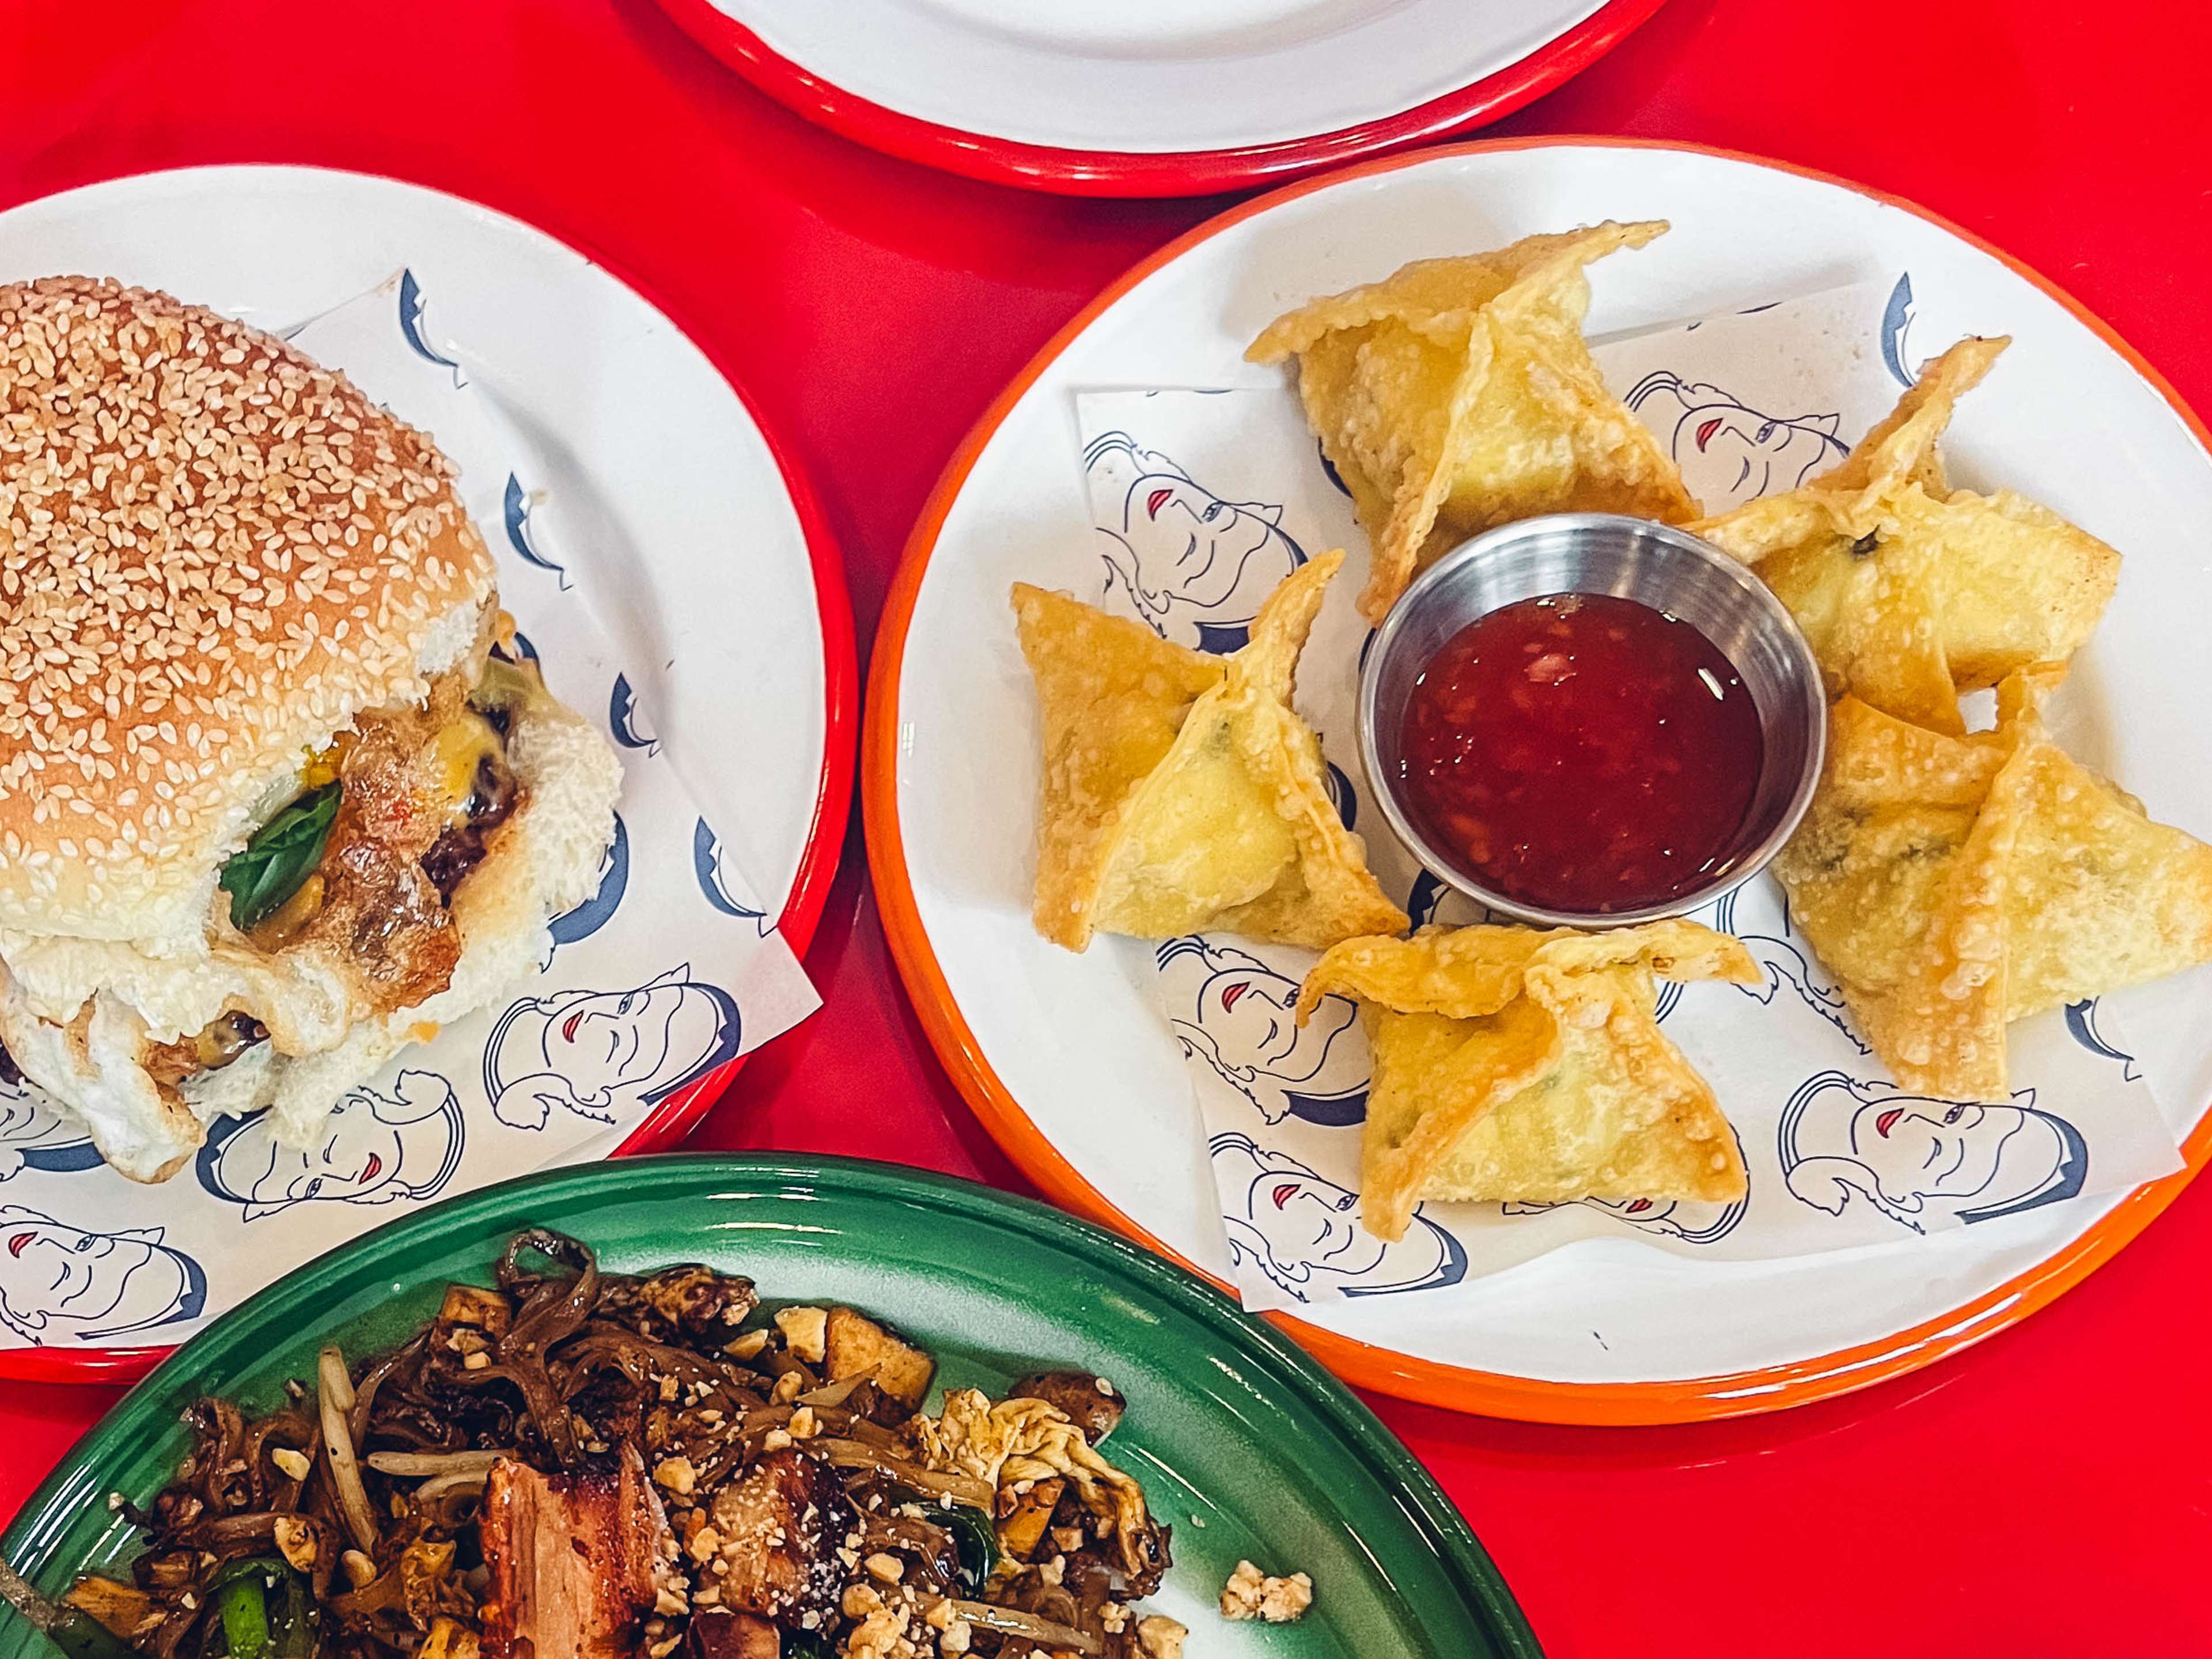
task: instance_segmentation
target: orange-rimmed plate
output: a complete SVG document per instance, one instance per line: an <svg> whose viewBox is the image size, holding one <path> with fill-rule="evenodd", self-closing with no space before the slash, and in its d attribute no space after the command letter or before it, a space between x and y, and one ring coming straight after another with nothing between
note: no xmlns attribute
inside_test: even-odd
<svg viewBox="0 0 2212 1659"><path fill-rule="evenodd" d="M1073 399L1081 389L1280 386L1241 360L1244 343L1284 307L1429 257L1605 218L1668 217L1674 231L1629 267L1598 275L1591 334L1619 332L1905 269L1943 332L1955 322L2014 336L2002 396L1963 409L1949 448L1962 478L2016 481L2128 554L2119 595L2075 668L2059 719L2074 751L2146 795L2154 815L2204 830L2212 801L2169 689L2187 683L2193 643L2178 620L2212 607L2212 574L2193 549L2212 509L2212 438L2150 368L2057 288L1957 228L1905 204L1810 173L1709 150L1601 140L1479 144L1374 164L1250 203L1194 231L1116 283L1045 349L984 416L941 480L915 532L878 641L862 761L872 863L893 951L938 1052L994 1137L1051 1195L1224 1281L1231 1267L1184 1065L1140 970L1148 947L1104 939L1078 957L1037 939L1027 918L1036 781L1034 704L1006 604L1012 580L1056 580L1052 555L1091 536ZM1433 1404L1541 1421L1672 1422L1775 1409L1901 1375L2004 1328L2078 1281L2154 1218L2212 1150L2200 1113L2212 1077L2181 1020L2132 1026L2188 1166L2167 1180L1882 1246L1761 1263L1692 1261L1622 1242L1589 1243L1441 1290L1316 1304L1281 1322L1348 1381Z"/></svg>

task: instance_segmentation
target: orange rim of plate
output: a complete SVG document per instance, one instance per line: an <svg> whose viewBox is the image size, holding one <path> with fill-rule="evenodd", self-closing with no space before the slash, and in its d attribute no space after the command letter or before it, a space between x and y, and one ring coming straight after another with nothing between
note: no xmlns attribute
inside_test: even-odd
<svg viewBox="0 0 2212 1659"><path fill-rule="evenodd" d="M1165 246L1109 286L1054 337L986 410L943 472L911 535L886 602L871 665L861 750L861 793L870 866L887 939L922 1024L944 1066L988 1132L1016 1164L1054 1201L1118 1231L1234 1292L1114 1206L1037 1127L992 1067L957 1006L927 934L908 874L897 809L899 685L914 607L944 524L983 449L1039 377L1108 308L1149 276L1202 242L1279 205L1352 179L1380 175L1445 156L1557 148L1631 149L1685 152L1759 167L1838 187L1909 213L1989 255L2064 307L2154 387L2211 456L2212 433L2170 384L2116 332L2056 284L1978 236L1904 198L1814 169L1696 143L1590 137L1480 141L1378 160L1288 186L1230 210ZM1614 1426L1690 1422L1769 1412L1832 1397L1916 1370L2016 1323L2084 1279L2144 1230L2212 1157L2212 1115L2204 1115L2182 1144L2183 1170L2132 1190L2090 1228L2034 1267L1939 1316L1881 1339L1786 1364L1688 1379L1625 1382L1574 1382L1515 1376L1411 1356L1345 1336L1285 1314L1264 1315L1351 1384L1460 1412L1539 1422Z"/></svg>
<svg viewBox="0 0 2212 1659"><path fill-rule="evenodd" d="M488 210L525 226L596 265L663 316L708 362L742 409L771 459L799 524L812 573L823 662L823 751L806 839L777 927L794 955L803 957L816 931L838 866L854 792L860 666L842 553L809 480L760 415L758 408L732 368L650 286L584 241L546 230L532 222L495 208ZM0 1380L59 1382L128 1383L138 1380L175 1350L173 1345L63 1351L34 1346L0 1348ZM720 1099L756 1050L737 1056L675 1091L647 1114L609 1156L619 1158L667 1151L681 1142ZM477 205L471 198L367 169L322 169L381 179Z"/></svg>

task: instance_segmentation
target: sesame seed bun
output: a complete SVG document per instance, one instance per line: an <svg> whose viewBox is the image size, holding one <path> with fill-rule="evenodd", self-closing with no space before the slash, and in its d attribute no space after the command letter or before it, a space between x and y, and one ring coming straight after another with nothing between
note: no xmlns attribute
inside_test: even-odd
<svg viewBox="0 0 2212 1659"><path fill-rule="evenodd" d="M378 408L347 381L272 337L163 294L66 276L0 287L0 929L179 948L201 940L222 864L295 788L303 758L367 708L420 702L429 678L465 655L494 594L494 562L453 490L453 470L425 436Z"/></svg>
<svg viewBox="0 0 2212 1659"><path fill-rule="evenodd" d="M270 959L223 945L191 955L155 958L120 943L0 935L0 1039L49 1097L84 1125L109 1167L142 1182L167 1179L186 1163L216 1117L269 1109L270 1127L283 1144L304 1148L340 1100L411 1043L501 998L537 973L553 951L550 921L586 899L598 884L621 781L620 762L587 721L550 697L535 698L515 714L507 757L528 797L486 860L454 896L453 912L463 946L449 986L427 1002L365 1018L350 1012L343 977L308 958ZM168 1036L195 1029L222 1006L244 1007L270 1027L272 1037L233 1064L186 1082L180 1099L166 1098L142 1067L149 1028Z"/></svg>

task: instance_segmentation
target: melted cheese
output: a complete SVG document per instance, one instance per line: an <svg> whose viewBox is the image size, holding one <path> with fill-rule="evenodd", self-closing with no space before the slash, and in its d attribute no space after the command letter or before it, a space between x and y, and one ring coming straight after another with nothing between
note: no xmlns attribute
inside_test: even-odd
<svg viewBox="0 0 2212 1659"><path fill-rule="evenodd" d="M504 764L504 746L496 731L480 715L469 708L440 731L428 746L423 772L450 826L465 823L480 767L487 759L495 765Z"/></svg>

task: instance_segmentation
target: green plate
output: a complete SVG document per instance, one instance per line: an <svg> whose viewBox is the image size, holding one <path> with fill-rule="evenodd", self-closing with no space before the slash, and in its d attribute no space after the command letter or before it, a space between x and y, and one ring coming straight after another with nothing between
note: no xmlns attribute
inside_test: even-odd
<svg viewBox="0 0 2212 1659"><path fill-rule="evenodd" d="M228 1394L252 1409L273 1405L286 1377L311 1376L316 1348L335 1336L353 1357L396 1343L428 1316L449 1279L484 1282L505 1239L525 1224L544 1224L585 1239L615 1271L694 1260L754 1277L769 1301L834 1299L886 1315L939 1355L943 1382L994 1389L1042 1364L1088 1366L1121 1387L1131 1404L1110 1449L1143 1483L1155 1515L1173 1525L1174 1571L1152 1605L1191 1626L1189 1659L1231 1656L1536 1656L1540 1650L1493 1564L1431 1478L1360 1402L1285 1339L1188 1273L1102 1231L1036 1203L944 1176L849 1160L700 1155L620 1160L509 1182L398 1220L300 1268L217 1322L154 1372L71 1451L0 1541L9 1560L52 1592L82 1569L130 1554L131 1531L103 1501L112 1490L145 1502L162 1486L187 1443L179 1414L195 1397ZM1224 1622L1212 1603L1241 1557L1274 1572L1309 1571L1317 1596L1305 1619L1285 1627ZM52 1659L33 1632L0 1614L0 1659Z"/></svg>

